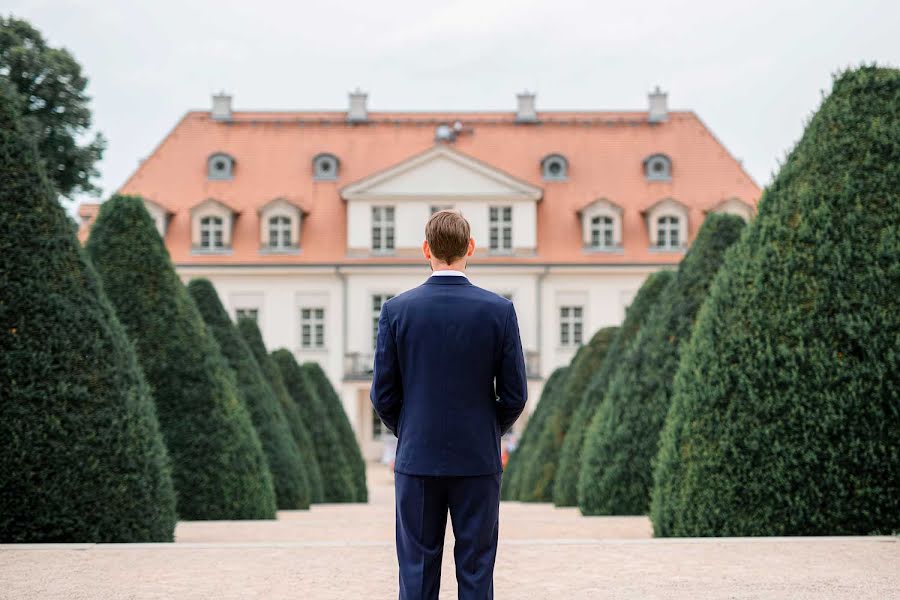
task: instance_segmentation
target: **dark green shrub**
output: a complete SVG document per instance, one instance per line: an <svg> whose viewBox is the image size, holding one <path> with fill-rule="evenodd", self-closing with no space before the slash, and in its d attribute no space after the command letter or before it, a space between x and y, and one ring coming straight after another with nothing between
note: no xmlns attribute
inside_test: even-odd
<svg viewBox="0 0 900 600"><path fill-rule="evenodd" d="M234 377L212 335L206 327L195 304L178 277L152 220L139 197L115 196L102 205L86 247L103 281L103 285L138 352L139 361L152 388L163 435L173 463L173 477L178 497L177 509L180 520L275 518L275 498L272 480L258 437L246 408L239 398Z"/></svg>
<svg viewBox="0 0 900 600"><path fill-rule="evenodd" d="M549 417L555 409L554 401L560 397L556 390L562 386L569 367L560 367L553 371L545 383L539 400L527 423L526 427L516 448L510 455L502 476L501 493L501 500L520 500L522 493L522 481L531 462L531 453Z"/></svg>
<svg viewBox="0 0 900 600"><path fill-rule="evenodd" d="M311 502L320 503L324 501L322 477L309 430L296 404L290 397L279 370L266 350L257 322L251 318L239 318L236 326L253 353L262 370L265 379L271 387L287 420L306 467Z"/></svg>
<svg viewBox="0 0 900 600"><path fill-rule="evenodd" d="M559 464L555 479L553 501L558 506L574 506L578 504L577 486L581 462L584 435L605 393L610 377L622 360L624 353L645 319L651 305L655 303L661 290L673 277L672 271L660 271L650 275L641 287L632 303L627 310L623 324L616 332L599 368L594 371L572 417L560 451Z"/></svg>
<svg viewBox="0 0 900 600"><path fill-rule="evenodd" d="M314 362L307 362L301 366L308 379L312 384L329 420L333 425L339 438L343 452L353 472L353 480L356 491L355 497L357 502L367 502L366 466L357 439L339 397L321 366Z"/></svg>
<svg viewBox="0 0 900 600"><path fill-rule="evenodd" d="M822 535L893 533L900 531L900 155L900 70L864 66L841 74L759 204L759 214L728 257L699 316L693 339L684 351L654 473L652 517L656 534L681 536Z"/></svg>
<svg viewBox="0 0 900 600"><path fill-rule="evenodd" d="M138 364L135 352L103 291L97 275L83 255L70 224L49 183L32 142L25 135L8 97L0 92L0 236L0 444L0 542L172 542L176 519L175 500L169 465L150 391Z"/></svg>
<svg viewBox="0 0 900 600"><path fill-rule="evenodd" d="M561 447L572 417L584 391L593 374L599 367L617 328L610 327L598 330L587 344L581 346L571 362L565 381L558 391L559 399L554 402L556 408L549 416L537 440L536 444L522 489L521 499L525 501L542 502L553 502L553 491Z"/></svg>
<svg viewBox="0 0 900 600"><path fill-rule="evenodd" d="M188 291L194 299L205 323L219 344L223 355L236 376L239 395L249 411L253 423L259 436L273 478L278 509L309 509L310 493L306 468L283 411L271 387L267 382L253 353L229 317L213 285L208 279L193 279L188 285Z"/></svg>
<svg viewBox="0 0 900 600"><path fill-rule="evenodd" d="M315 387L289 350L279 349L271 353L271 357L281 373L285 386L300 412L311 433L314 448L323 479L323 493L325 502L355 502L357 494L352 469L343 450L343 445L333 424L316 391Z"/></svg>
<svg viewBox="0 0 900 600"><path fill-rule="evenodd" d="M682 261L674 278L664 290L612 378L606 393L586 436L581 477L580 507L584 514L638 515L648 512L652 474L651 461L656 453L660 432L670 403L672 383L682 346L690 337L697 311L705 298L709 285L720 266L726 249L736 241L744 227L744 220L734 215L709 214L691 247Z"/></svg>

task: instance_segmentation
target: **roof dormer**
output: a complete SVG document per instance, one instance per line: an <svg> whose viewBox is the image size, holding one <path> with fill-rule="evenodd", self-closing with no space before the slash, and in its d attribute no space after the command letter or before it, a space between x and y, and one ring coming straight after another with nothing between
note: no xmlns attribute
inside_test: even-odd
<svg viewBox="0 0 900 600"><path fill-rule="evenodd" d="M268 202L259 209L260 243L260 253L299 253L301 228L304 211L300 205L284 197L278 197Z"/></svg>
<svg viewBox="0 0 900 600"><path fill-rule="evenodd" d="M621 207L605 198L598 198L582 208L578 212L581 219L583 245L586 250L599 251L617 251L622 249L622 217L623 211Z"/></svg>
<svg viewBox="0 0 900 600"><path fill-rule="evenodd" d="M650 249L664 251L683 251L687 246L689 209L685 204L673 198L665 198L656 202L643 212L646 220L650 242Z"/></svg>
<svg viewBox="0 0 900 600"><path fill-rule="evenodd" d="M192 253L231 253L232 235L234 221L238 214L234 209L220 201L212 198L208 198L190 209L191 217L191 229Z"/></svg>

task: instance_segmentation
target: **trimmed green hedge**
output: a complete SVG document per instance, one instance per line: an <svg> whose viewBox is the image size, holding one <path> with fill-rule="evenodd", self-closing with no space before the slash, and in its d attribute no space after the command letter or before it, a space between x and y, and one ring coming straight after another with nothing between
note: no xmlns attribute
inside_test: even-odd
<svg viewBox="0 0 900 600"><path fill-rule="evenodd" d="M697 311L705 298L709 285L722 262L725 252L739 237L745 225L741 218L733 215L709 214L672 280L665 288L612 379L585 440L580 506L584 514L638 515L647 513L652 476L651 461L656 454L659 437L670 403L672 383L682 346L690 337Z"/></svg>
<svg viewBox="0 0 900 600"><path fill-rule="evenodd" d="M570 367L566 366L555 369L545 383L539 400L527 423L521 438L515 450L510 454L508 462L502 476L501 493L501 500L522 500L525 485L523 483L529 475L528 472L533 459L533 452L538 440L547 422L557 407L557 402L561 397L559 391L564 383Z"/></svg>
<svg viewBox="0 0 900 600"><path fill-rule="evenodd" d="M623 324L616 332L599 368L594 371L572 417L560 451L559 464L555 479L553 501L558 506L575 506L579 503L577 489L585 433L604 395L611 375L619 365L626 349L642 324L651 305L655 303L661 290L673 277L672 271L660 271L650 275L639 290L634 300L627 310Z"/></svg>
<svg viewBox="0 0 900 600"><path fill-rule="evenodd" d="M759 213L714 282L676 376L674 399L662 437L654 478L652 514L656 535L699 536L890 534L900 532L900 70L864 66L837 76L833 87L759 204Z"/></svg>
<svg viewBox="0 0 900 600"><path fill-rule="evenodd" d="M169 464L152 398L133 348L102 289L99 278L82 253L72 227L47 178L35 148L24 132L10 99L0 91L0 335L0 543L69 542L171 542L176 521L175 500Z"/></svg>
<svg viewBox="0 0 900 600"><path fill-rule="evenodd" d="M238 319L237 326L242 336L249 346L261 368L265 379L272 389L282 409L303 459L306 468L312 504L324 502L322 476L309 431L299 410L287 390L279 370L266 350L256 319L245 317Z"/></svg>
<svg viewBox="0 0 900 600"><path fill-rule="evenodd" d="M223 355L236 376L239 395L248 409L264 450L273 479L276 495L277 507L284 510L308 509L310 504L310 492L306 468L283 411L271 387L267 382L253 353L229 317L213 285L208 279L198 278L189 282L188 291L194 299L207 326L218 342Z"/></svg>
<svg viewBox="0 0 900 600"><path fill-rule="evenodd" d="M356 491L355 498L357 502L367 502L366 466L359 445L340 398L333 387L324 371L318 363L308 362L301 366L308 379L313 385L330 421L334 427L340 440L343 453L353 472L353 480Z"/></svg>
<svg viewBox="0 0 900 600"><path fill-rule="evenodd" d="M323 494L325 502L355 502L357 495L353 471L347 459L342 442L323 404L319 398L315 387L290 351L282 348L271 353L271 357L281 373L285 386L300 412L311 433L314 449L323 479Z"/></svg>
<svg viewBox="0 0 900 600"><path fill-rule="evenodd" d="M263 519L275 517L275 497L271 474L247 409L240 400L234 376L224 358L216 341L205 325L193 300L178 277L163 243L141 199L135 196L115 196L102 205L86 247L103 281L103 285L129 335L136 345L140 362L152 388L163 435L173 463L173 478L178 496L177 509L179 518L187 520L220 519Z"/></svg>

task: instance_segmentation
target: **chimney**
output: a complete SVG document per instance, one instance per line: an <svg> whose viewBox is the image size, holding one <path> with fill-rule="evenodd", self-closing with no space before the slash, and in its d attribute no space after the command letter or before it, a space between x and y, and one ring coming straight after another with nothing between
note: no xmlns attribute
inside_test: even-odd
<svg viewBox="0 0 900 600"><path fill-rule="evenodd" d="M667 93L661 91L658 85L655 90L648 94L649 106L648 119L650 123L660 122L664 122L668 120Z"/></svg>
<svg viewBox="0 0 900 600"><path fill-rule="evenodd" d="M517 103L516 122L521 123L533 123L538 122L535 105L535 100L536 94L527 91L517 94Z"/></svg>
<svg viewBox="0 0 900 600"><path fill-rule="evenodd" d="M348 122L357 123L366 122L368 117L367 112L367 93L363 92L358 88L349 94L349 109L347 115Z"/></svg>
<svg viewBox="0 0 900 600"><path fill-rule="evenodd" d="M212 96L212 107L211 116L214 120L229 121L232 117L232 96L222 91Z"/></svg>

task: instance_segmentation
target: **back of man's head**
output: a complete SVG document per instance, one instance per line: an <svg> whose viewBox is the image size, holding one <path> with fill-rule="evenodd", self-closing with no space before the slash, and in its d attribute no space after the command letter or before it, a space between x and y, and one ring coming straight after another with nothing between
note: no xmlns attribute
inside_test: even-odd
<svg viewBox="0 0 900 600"><path fill-rule="evenodd" d="M433 257L449 265L467 254L470 237L470 225L458 210L447 209L436 212L431 216L426 225L425 234L427 242Z"/></svg>

